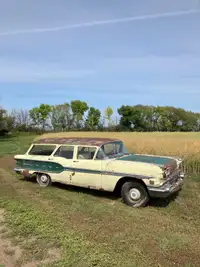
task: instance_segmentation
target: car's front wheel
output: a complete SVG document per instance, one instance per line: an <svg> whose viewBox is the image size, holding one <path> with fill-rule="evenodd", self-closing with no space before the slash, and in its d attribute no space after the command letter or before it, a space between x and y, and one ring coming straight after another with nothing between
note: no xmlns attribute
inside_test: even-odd
<svg viewBox="0 0 200 267"><path fill-rule="evenodd" d="M50 176L46 174L37 174L37 178L36 179L38 184L42 187L46 187L51 185L52 183Z"/></svg>
<svg viewBox="0 0 200 267"><path fill-rule="evenodd" d="M149 196L147 191L145 187L141 183L133 181L128 181L123 184L121 191L122 198L125 203L129 206L134 207L141 207L146 206L149 200Z"/></svg>

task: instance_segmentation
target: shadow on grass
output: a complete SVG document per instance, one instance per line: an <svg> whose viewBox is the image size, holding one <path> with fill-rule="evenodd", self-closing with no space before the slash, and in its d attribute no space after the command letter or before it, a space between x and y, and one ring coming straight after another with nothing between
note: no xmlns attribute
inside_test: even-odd
<svg viewBox="0 0 200 267"><path fill-rule="evenodd" d="M171 202L175 201L175 200L178 196L180 192L181 191L177 192L173 194L167 198L154 198L150 199L150 203L149 201L148 206L155 207L163 207L163 208L168 206Z"/></svg>
<svg viewBox="0 0 200 267"><path fill-rule="evenodd" d="M97 190L86 188L79 187L77 186L67 185L60 183L55 182L55 183L52 184L52 187L65 191L75 192L79 193L86 194L99 198L99 197L102 198L110 200L119 200L121 197L119 193L115 192L109 192L105 191ZM150 200L147 206L147 207L164 208L168 206L171 202L175 201L175 200L179 194L179 192L177 192L167 198L162 199L157 198L151 199ZM26 179L27 182L36 183L37 183L35 178L31 178Z"/></svg>
<svg viewBox="0 0 200 267"><path fill-rule="evenodd" d="M61 184L63 183L54 182L51 187L59 189L67 192L67 191L81 193L91 195L97 197L101 197L106 199L116 200L120 198L120 196L116 193L98 190L91 189L89 188L85 188L71 185ZM31 183L37 184L36 178L34 177L30 178L20 178L20 180L25 181Z"/></svg>
<svg viewBox="0 0 200 267"><path fill-rule="evenodd" d="M67 185L59 183L53 183L53 185L51 186L58 188L62 190L68 190L66 191L81 193L91 195L97 197L105 198L113 200L116 200L120 198L120 197L117 193L109 192L101 190L97 190L88 188L79 187L77 186Z"/></svg>

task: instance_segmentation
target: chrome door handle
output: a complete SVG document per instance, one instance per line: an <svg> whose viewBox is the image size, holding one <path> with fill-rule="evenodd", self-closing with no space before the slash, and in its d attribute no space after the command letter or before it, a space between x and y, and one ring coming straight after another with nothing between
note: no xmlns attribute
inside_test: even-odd
<svg viewBox="0 0 200 267"><path fill-rule="evenodd" d="M80 161L73 161L74 163L78 163Z"/></svg>

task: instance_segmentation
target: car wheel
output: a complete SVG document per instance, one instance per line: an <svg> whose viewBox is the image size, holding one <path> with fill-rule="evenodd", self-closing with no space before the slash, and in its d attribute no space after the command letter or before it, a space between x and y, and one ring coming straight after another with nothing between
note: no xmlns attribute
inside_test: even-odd
<svg viewBox="0 0 200 267"><path fill-rule="evenodd" d="M36 179L38 184L42 187L44 187L51 186L52 182L50 176L46 174L38 174Z"/></svg>
<svg viewBox="0 0 200 267"><path fill-rule="evenodd" d="M123 184L121 191L122 198L126 205L133 207L141 207L145 206L148 202L149 200L149 196L145 186L144 186L138 182L132 181L128 181Z"/></svg>

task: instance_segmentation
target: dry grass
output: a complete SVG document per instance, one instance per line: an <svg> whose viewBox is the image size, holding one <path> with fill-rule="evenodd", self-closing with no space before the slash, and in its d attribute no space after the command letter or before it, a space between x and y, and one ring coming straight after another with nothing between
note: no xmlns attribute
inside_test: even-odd
<svg viewBox="0 0 200 267"><path fill-rule="evenodd" d="M130 152L141 154L146 154L165 155L182 157L185 161L184 168L185 171L191 173L200 173L200 133L161 133L157 132L153 133L129 133L119 132L121 133L113 132L64 132L62 133L52 133L43 135L42 137L77 137L106 137L117 138L123 140L126 146Z"/></svg>

